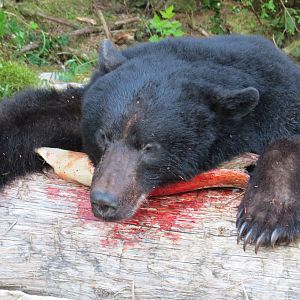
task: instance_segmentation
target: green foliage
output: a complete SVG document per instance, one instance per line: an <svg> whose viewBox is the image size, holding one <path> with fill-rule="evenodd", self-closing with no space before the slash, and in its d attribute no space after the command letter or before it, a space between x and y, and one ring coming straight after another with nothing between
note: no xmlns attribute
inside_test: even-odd
<svg viewBox="0 0 300 300"><path fill-rule="evenodd" d="M75 57L65 62L65 71L63 72L56 72L56 76L58 80L66 82L76 81L81 78L82 75L87 75L95 66L97 62L97 60L83 61L77 57Z"/></svg>
<svg viewBox="0 0 300 300"><path fill-rule="evenodd" d="M250 34L256 33L265 35L269 38L273 38L279 47L287 47L296 40L299 35L300 13L300 7L297 0L201 0L166 0L162 1L156 0L145 0L125 1L117 0L108 13L114 17L108 20L111 26L116 16L116 7L126 7L130 14L134 6L134 13L143 14L156 13L151 20L143 22L147 30L146 34L140 23L141 29L136 32L141 33L140 40L145 41L151 34L150 41L156 41L169 36L175 37L184 35L183 24L178 20L185 19L184 23L197 30L198 25L209 33L214 34L221 34L233 32ZM56 17L66 19L80 28L84 25L77 21L76 16L84 16L96 18L96 14L92 12L89 5L91 0L40 0L38 4L33 0L27 0L18 4L10 1L6 3L13 3L0 10L0 61L15 61L22 66L26 65L44 71L52 71L60 66L63 70L57 73L57 79L64 81L80 81L88 76L95 64L96 50L97 45L92 38L83 37L69 38L64 32L71 32L71 28L61 26L38 17L33 14L23 14L22 12L40 10L46 14ZM288 53L300 60L300 49L298 44ZM0 83L0 95L10 94L8 86ZM174 5L178 14L176 19ZM87 46L85 42L92 43ZM194 29L193 34L198 34ZM162 7L168 7L162 11Z"/></svg>
<svg viewBox="0 0 300 300"><path fill-rule="evenodd" d="M67 36L56 36L54 37L49 34L35 22L30 20L29 24L22 20L22 22L13 14L0 10L0 43L5 46L5 48L11 50L10 58L24 61L24 59L30 64L37 66L48 65L52 60L55 60L55 53L60 50L70 42ZM38 45L29 51L22 51L31 44Z"/></svg>
<svg viewBox="0 0 300 300"><path fill-rule="evenodd" d="M35 73L26 66L28 65L14 62L8 62L0 61L0 98L10 96L14 93L26 87L35 85L37 82L37 77Z"/></svg>
<svg viewBox="0 0 300 300"><path fill-rule="evenodd" d="M256 0L240 0L240 2L251 11L254 12L259 19L274 32L277 44L280 46L286 37L292 36L299 31L298 27L300 23L300 8L287 7L286 1L282 0L275 1L273 0L261 0L258 5Z"/></svg>
<svg viewBox="0 0 300 300"><path fill-rule="evenodd" d="M33 21L32 20L29 24L30 28L33 30L37 30L38 28L38 24Z"/></svg>
<svg viewBox="0 0 300 300"><path fill-rule="evenodd" d="M214 14L210 17L210 21L211 27L210 29L211 33L216 34L223 34L225 33L223 28L222 27L222 20L220 12L221 8L221 1L217 0L202 0L202 4L204 9L210 10L214 12Z"/></svg>
<svg viewBox="0 0 300 300"><path fill-rule="evenodd" d="M64 36L53 37L47 34L42 30L40 31L41 35L39 38L39 48L26 54L26 57L29 63L37 66L48 65L54 60L55 60L55 53L61 51L64 46L68 45L69 41L68 37Z"/></svg>
<svg viewBox="0 0 300 300"><path fill-rule="evenodd" d="M220 9L221 5L221 1L217 0L202 0L202 3L205 9L206 8L211 9L217 11Z"/></svg>
<svg viewBox="0 0 300 300"><path fill-rule="evenodd" d="M10 7L9 9L0 9L0 98L4 96L10 96L15 92L29 85L46 85L50 83L43 80L39 81L34 72L29 69L38 69L40 72L45 70L53 72L53 65L62 67L63 71L55 72L53 79L67 82L70 81L81 81L87 77L96 64L94 52L88 53L92 58L82 52L82 57L77 57L77 49L69 48L70 44L69 37L61 30L56 30L53 24L46 23L38 18L34 18L30 16L25 17ZM70 12L69 18L75 19L76 14ZM6 64L4 60L10 61Z"/></svg>
<svg viewBox="0 0 300 300"><path fill-rule="evenodd" d="M171 5L166 10L162 11L160 11L160 16L156 14L150 21L150 26L149 24L151 36L148 40L153 42L158 41L163 38L172 36L173 37L179 37L184 35L184 31L182 25L179 21L172 20L172 18L176 15L173 11L175 6Z"/></svg>
<svg viewBox="0 0 300 300"><path fill-rule="evenodd" d="M5 15L3 11L1 9L0 14L0 38L2 38L5 32Z"/></svg>
<svg viewBox="0 0 300 300"><path fill-rule="evenodd" d="M292 8L286 8L285 6L284 11L284 27L287 32L292 35L294 35L297 29L297 26L300 22L300 11Z"/></svg>

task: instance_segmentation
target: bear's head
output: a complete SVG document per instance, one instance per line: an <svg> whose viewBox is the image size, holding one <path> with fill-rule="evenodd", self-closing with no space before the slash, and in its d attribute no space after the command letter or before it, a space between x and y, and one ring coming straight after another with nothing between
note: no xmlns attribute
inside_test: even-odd
<svg viewBox="0 0 300 300"><path fill-rule="evenodd" d="M205 169L209 159L210 148L219 136L220 127L223 119L238 119L244 117L256 106L259 96L258 91L251 87L240 89L228 90L207 80L192 63L176 58L176 55L161 55L156 51L134 57L127 57L116 49L110 41L105 41L100 50L100 70L94 77L85 94L82 109L82 132L84 148L96 166L91 189L91 200L93 212L96 216L108 221L119 220L131 217L146 198L147 194L156 187L182 180L188 180Z"/></svg>

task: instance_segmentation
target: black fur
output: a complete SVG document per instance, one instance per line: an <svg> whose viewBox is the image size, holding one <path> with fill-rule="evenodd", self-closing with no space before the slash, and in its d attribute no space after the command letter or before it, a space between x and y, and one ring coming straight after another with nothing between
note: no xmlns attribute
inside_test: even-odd
<svg viewBox="0 0 300 300"><path fill-rule="evenodd" d="M245 237L244 244L244 251L248 242L255 243L255 252L262 245L271 245L273 246L277 243L289 243L300 237L300 155L300 136L295 136L288 138L284 138L272 143L268 146L258 162L250 181L244 197L239 207L237 223L238 231L238 242L241 237Z"/></svg>
<svg viewBox="0 0 300 300"><path fill-rule="evenodd" d="M109 41L104 42L100 51L100 67L85 90L70 90L66 92L41 91L19 94L13 102L5 102L1 104L0 122L6 124L1 130L1 138L7 142L1 144L0 149L4 153L0 166L2 184L18 175L42 168L33 153L33 148L41 146L51 146L80 150L80 136L78 127L80 116L79 102L83 93L81 125L81 133L83 148L89 155L96 167L91 190L91 197L94 214L106 220L118 220L132 216L147 194L155 187L181 180L189 179L198 173L208 170L238 154L249 151L261 154L268 144L281 138L293 141L288 138L300 133L300 68L268 41L256 36L237 36L233 35L199 39L189 38L169 39L156 43L148 43L118 52ZM267 150L259 162L239 211L237 226L241 237L247 234L245 244L252 242L273 244L272 232L276 232L276 242L291 241L299 235L300 201L296 196L286 197L282 194L279 201L269 204L273 193L282 189L268 184L268 175L275 182L283 185L290 195L299 195L299 190L290 171L284 168L276 169L276 159ZM284 207L293 207L294 213L290 214L280 208L284 201ZM75 103L66 101L75 92ZM296 160L296 147L289 156ZM262 239L260 234L267 230L268 234ZM262 189L254 187L260 180ZM289 179L280 181L284 173ZM279 160L283 167L287 165L284 160ZM272 222L267 221L270 213ZM20 117L14 118L16 112ZM283 227L288 223L290 227Z"/></svg>
<svg viewBox="0 0 300 300"><path fill-rule="evenodd" d="M0 104L0 187L17 177L17 176L24 175L29 172L41 171L44 166L43 161L37 157L34 151L37 147L45 146L63 148L75 150L81 150L80 118L81 120L81 100L84 89L74 89L70 88L64 91L46 90L28 90L17 94L13 100L7 99L3 99Z"/></svg>

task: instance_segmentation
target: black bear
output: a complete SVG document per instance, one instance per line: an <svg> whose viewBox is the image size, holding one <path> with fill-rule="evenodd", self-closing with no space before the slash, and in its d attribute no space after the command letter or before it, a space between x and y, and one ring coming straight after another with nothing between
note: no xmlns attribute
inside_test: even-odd
<svg viewBox="0 0 300 300"><path fill-rule="evenodd" d="M100 49L99 68L88 85L81 89L68 89L64 91L44 90L30 90L19 94L12 100L3 100L0 105L0 185L4 184L17 176L43 169L43 163L34 154L35 147L46 146L85 151L96 166L91 189L91 201L94 214L104 220L112 221L131 217L153 188L181 180L187 180L199 173L210 169L238 154L249 151L262 155L252 176L244 198L239 206L237 219L238 239L244 238L244 247L249 243L256 243L256 251L260 246L293 241L300 236L300 138L296 136L300 131L300 68L270 42L260 37L231 35L199 39L191 38L168 39L155 43L146 43L119 52L110 41L103 42Z"/></svg>

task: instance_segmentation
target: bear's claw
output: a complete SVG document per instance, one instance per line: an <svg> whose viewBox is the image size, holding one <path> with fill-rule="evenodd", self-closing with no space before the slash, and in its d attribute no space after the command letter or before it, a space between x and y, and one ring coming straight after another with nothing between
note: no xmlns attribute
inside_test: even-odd
<svg viewBox="0 0 300 300"><path fill-rule="evenodd" d="M268 145L264 152L260 157L254 170L250 177L249 183L238 209L236 227L237 225L238 234L237 241L244 239L244 243L243 248L246 249L247 244L255 244L255 253L262 246L273 246L283 244L287 245L294 241L300 237L300 187L299 183L300 173L300 161L299 157L300 149L300 136L292 136L292 137L280 139Z"/></svg>
<svg viewBox="0 0 300 300"><path fill-rule="evenodd" d="M284 226L279 223L282 218L277 218L279 219L277 223L273 229L267 226L267 220L263 223L259 224L257 220L251 218L245 213L245 208L239 209L237 216L237 244L242 240L244 241L243 246L244 252L248 244L255 244L255 251L256 255L261 246L270 246L274 248L276 244L277 245L282 244L288 245L292 242L300 237L300 224L297 220L297 216L292 217L288 225ZM284 216L282 216L284 220Z"/></svg>

